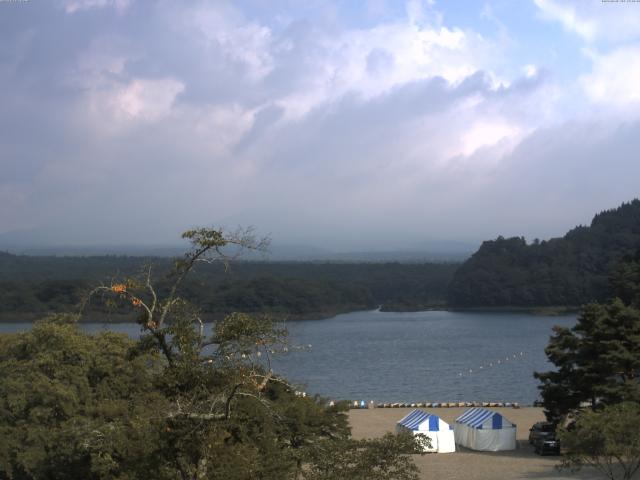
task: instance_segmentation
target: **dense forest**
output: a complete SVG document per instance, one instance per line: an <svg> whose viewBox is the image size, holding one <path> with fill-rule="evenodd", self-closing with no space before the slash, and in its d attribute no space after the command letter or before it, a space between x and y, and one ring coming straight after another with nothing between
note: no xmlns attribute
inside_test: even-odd
<svg viewBox="0 0 640 480"><path fill-rule="evenodd" d="M507 238L499 237L495 240L484 242L476 253L458 269L449 287L449 305L466 307L543 306L576 306L594 301L601 301L609 297L609 277L624 256L634 253L640 246L640 200L636 199L617 208L599 213L593 219L590 226L578 226L567 233L564 237L543 241L534 240L530 245L521 237Z"/></svg>
<svg viewBox="0 0 640 480"><path fill-rule="evenodd" d="M217 315L234 311L275 313L299 318L314 317L341 312L374 308L381 305L386 310L413 310L443 306L446 298L446 288L458 265L445 263L406 264L396 263L315 263L289 262L239 262L233 263L228 271L220 264L202 264L182 287L184 296L202 308L206 314ZM3 319L10 320L13 314L25 315L68 311L76 307L93 287L141 274L150 265L160 288L164 287L162 279L172 267L172 260L166 258L111 256L81 257L41 257L19 256L0 253L0 313ZM99 309L102 313L119 313L116 305L112 312Z"/></svg>

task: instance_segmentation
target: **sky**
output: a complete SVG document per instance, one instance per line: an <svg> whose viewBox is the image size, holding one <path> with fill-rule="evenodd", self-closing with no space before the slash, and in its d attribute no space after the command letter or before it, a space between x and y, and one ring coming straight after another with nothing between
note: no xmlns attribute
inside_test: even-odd
<svg viewBox="0 0 640 480"><path fill-rule="evenodd" d="M171 244L189 227L251 225L280 244L313 245L341 250L414 249L433 241L471 241L515 235L530 239L560 236L577 224L588 224L595 213L640 196L640 2L602 0L406 0L319 1L315 0L157 1L127 0L0 0L0 236L54 245Z"/></svg>

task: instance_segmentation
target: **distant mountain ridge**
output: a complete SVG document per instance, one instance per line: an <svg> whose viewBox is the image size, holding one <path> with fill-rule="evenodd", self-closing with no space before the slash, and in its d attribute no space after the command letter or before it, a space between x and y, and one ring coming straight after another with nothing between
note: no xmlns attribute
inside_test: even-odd
<svg viewBox="0 0 640 480"><path fill-rule="evenodd" d="M569 231L564 237L541 241L536 240L529 245L522 237L502 238L485 242L457 271L448 289L448 301L451 306L468 307L500 307L577 306L593 301L605 300L609 293L609 277L623 256L635 253L640 247L640 200L635 199L616 208L596 214L589 226L579 226Z"/></svg>
<svg viewBox="0 0 640 480"><path fill-rule="evenodd" d="M267 253L246 251L242 256L242 260L251 261L275 261L363 263L384 263L389 262L412 263L437 262L460 262L469 257L474 250L477 244L451 241L453 242L430 242L413 249L383 250L377 251L334 251L313 246L301 245L273 245ZM134 257L181 257L188 245L169 245L49 245L28 243L16 243L13 239L9 242L0 234L0 250L11 254L44 257L52 256L61 257L129 256Z"/></svg>

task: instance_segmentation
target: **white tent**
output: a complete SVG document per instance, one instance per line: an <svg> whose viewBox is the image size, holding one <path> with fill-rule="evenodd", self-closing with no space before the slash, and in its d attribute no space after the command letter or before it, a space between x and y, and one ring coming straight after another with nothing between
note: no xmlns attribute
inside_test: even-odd
<svg viewBox="0 0 640 480"><path fill-rule="evenodd" d="M437 416L426 412L422 410L416 409L400 420L396 426L396 432L409 431L415 435L422 434L430 439L431 448L423 448L427 452L449 453L455 451L455 444L453 428Z"/></svg>
<svg viewBox="0 0 640 480"><path fill-rule="evenodd" d="M475 450L484 451L493 451L512 450L516 448L516 425L509 421L497 412L480 408L471 408L458 417L455 422L455 443L462 446Z"/></svg>

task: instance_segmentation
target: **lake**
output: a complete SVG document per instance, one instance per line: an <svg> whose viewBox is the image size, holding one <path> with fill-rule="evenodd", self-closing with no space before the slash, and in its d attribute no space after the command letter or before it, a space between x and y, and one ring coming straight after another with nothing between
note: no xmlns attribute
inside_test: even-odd
<svg viewBox="0 0 640 480"><path fill-rule="evenodd" d="M275 358L272 362L273 368L311 394L318 393L329 398L389 402L509 401L529 405L538 397L537 382L533 377L533 371L545 371L552 367L547 361L544 352L554 325L571 326L576 323L576 316L539 316L520 313L490 313L433 311L402 313L368 311L349 313L322 320L289 321L285 324L289 330L292 344L307 347ZM93 332L108 329L136 336L140 328L134 324L106 324L89 323L81 325L85 330ZM0 323L0 332L20 331L30 327L26 323Z"/></svg>

